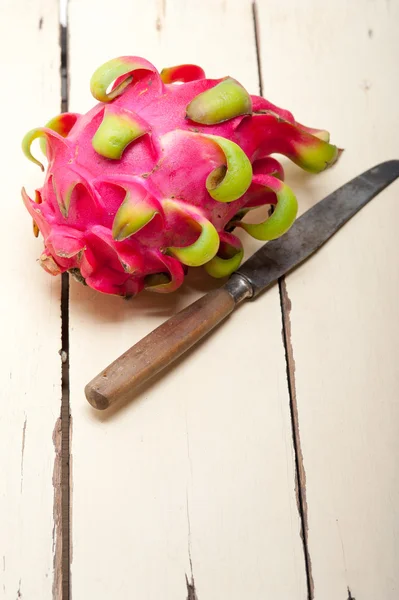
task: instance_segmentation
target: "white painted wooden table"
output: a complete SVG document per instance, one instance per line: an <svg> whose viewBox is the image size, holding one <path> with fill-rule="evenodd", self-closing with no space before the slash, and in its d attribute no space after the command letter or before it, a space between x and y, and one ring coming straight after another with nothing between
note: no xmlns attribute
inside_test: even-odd
<svg viewBox="0 0 399 600"><path fill-rule="evenodd" d="M31 234L31 223L19 198L22 184L33 190L41 181L39 172L23 158L19 145L24 132L59 112L61 103L59 13L56 0L1 0L2 132L1 152L3 207L1 243L3 287L1 296L0 529L0 598L32 600L144 599L241 600L248 598L294 600L397 600L399 596L399 303L399 182L389 187L307 263L252 304L247 304L184 361L143 391L132 404L110 414L94 412L83 397L84 384L115 357L206 289L203 279L192 277L182 291L168 298L143 295L129 304L70 283L68 361L62 366L59 350L68 344L66 310L61 318L61 281L45 274L34 264L41 245ZM346 149L338 167L312 178L291 167L286 177L297 193L302 211L353 176L376 163L399 155L399 0L337 0L333 2L259 0L256 11L249 0L70 0L68 14L68 109L83 112L93 105L87 82L95 68L109 58L126 54L144 56L159 67L190 61L202 65L209 76L233 75L255 94L261 85L266 98L293 111L299 121L331 130L333 141Z"/></svg>

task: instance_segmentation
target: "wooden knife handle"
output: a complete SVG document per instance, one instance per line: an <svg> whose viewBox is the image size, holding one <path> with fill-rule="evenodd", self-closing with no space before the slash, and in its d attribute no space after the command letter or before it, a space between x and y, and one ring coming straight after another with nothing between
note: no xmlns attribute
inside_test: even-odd
<svg viewBox="0 0 399 600"><path fill-rule="evenodd" d="M147 382L154 376L174 361L209 332L232 312L236 305L236 301L226 288L222 287L207 294L165 322L131 348L105 369L86 386L85 393L88 401L94 408L102 410L107 408L118 402L125 402L131 398L139 386Z"/></svg>

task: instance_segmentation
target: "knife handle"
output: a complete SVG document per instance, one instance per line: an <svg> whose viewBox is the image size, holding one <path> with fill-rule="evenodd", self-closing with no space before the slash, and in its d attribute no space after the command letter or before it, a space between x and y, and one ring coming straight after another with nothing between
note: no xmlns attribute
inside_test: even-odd
<svg viewBox="0 0 399 600"><path fill-rule="evenodd" d="M213 329L233 311L238 302L251 295L251 290L247 284L241 280L236 279L222 287L207 294L172 317L128 350L92 380L85 388L86 399L95 408L101 410L108 408L116 403L128 401L134 394L139 386L144 384L161 371L172 363Z"/></svg>

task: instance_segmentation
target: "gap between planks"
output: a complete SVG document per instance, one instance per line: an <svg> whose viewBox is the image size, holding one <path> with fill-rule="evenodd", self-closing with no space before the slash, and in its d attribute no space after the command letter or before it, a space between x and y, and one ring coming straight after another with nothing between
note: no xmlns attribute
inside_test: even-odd
<svg viewBox="0 0 399 600"><path fill-rule="evenodd" d="M61 363L62 391L60 416L55 426L53 438L56 453L53 478L54 492L54 531L53 535L54 563L53 600L70 600L71 595L70 584L71 552L71 541L70 537L71 525L71 503L70 442L71 426L69 369L70 365L69 356L69 275L65 272L62 276L61 289ZM67 2L60 1L60 62L61 112L68 112L68 29L66 19Z"/></svg>
<svg viewBox="0 0 399 600"><path fill-rule="evenodd" d="M309 550L308 537L308 509L306 495L306 476L301 445L298 410L295 385L295 364L291 336L291 326L290 319L291 303L287 291L285 276L278 281L282 321L282 335L285 352L287 379L290 407L290 413L292 433L292 441L294 450L295 462L297 507L300 519L300 532L303 548L306 576L308 600L314 600L314 582L312 572L312 564ZM259 93L263 97L263 83L260 44L260 36L258 10L256 0L252 4L252 10L259 82Z"/></svg>
<svg viewBox="0 0 399 600"><path fill-rule="evenodd" d="M61 411L61 519L62 525L61 529L62 543L61 566L62 595L60 600L70 600L70 579L71 557L71 541L70 537L71 525L71 508L70 504L71 490L70 456L70 443L71 425L70 402L69 371L69 275L65 273L62 277L61 312L62 332L62 388Z"/></svg>
<svg viewBox="0 0 399 600"><path fill-rule="evenodd" d="M295 378L295 363L291 335L291 323L290 319L291 303L287 290L285 278L283 277L278 281L282 319L282 333L286 359L286 367L290 406L290 411L293 443L295 459L296 485L295 491L297 500L298 512L300 517L301 527L300 531L303 547L306 575L308 600L314 600L314 583L312 571L312 564L309 550L308 537L308 508L306 494L306 475L301 444L299 422L298 408L296 395Z"/></svg>

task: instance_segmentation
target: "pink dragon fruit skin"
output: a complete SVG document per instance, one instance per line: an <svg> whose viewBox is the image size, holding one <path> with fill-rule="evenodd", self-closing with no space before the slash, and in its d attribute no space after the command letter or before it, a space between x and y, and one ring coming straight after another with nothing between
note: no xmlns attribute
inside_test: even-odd
<svg viewBox="0 0 399 600"><path fill-rule="evenodd" d="M54 118L44 127L30 131L23 140L23 150L29 158L44 168L31 154L32 140L39 138L48 162L44 183L33 200L22 190L23 200L34 221L35 234L42 233L45 248L39 262L52 276L68 271L93 288L106 293L132 297L144 288L159 292L172 292L182 284L188 267L204 266L210 275L223 278L237 269L243 257L242 243L231 231L239 226L259 240L276 239L290 228L297 215L297 201L292 191L284 182L283 168L271 154L283 154L305 170L316 173L332 165L341 152L331 144L327 131L311 129L297 123L291 113L275 106L263 98L252 96L233 78L207 80L202 69L192 64L164 69L160 75L152 64L139 57L119 57L101 66L92 77L90 90L99 103L85 115L66 113ZM275 211L265 222L250 224L242 220L248 210L265 204L275 204Z"/></svg>

